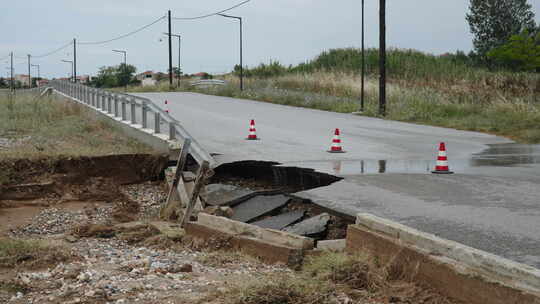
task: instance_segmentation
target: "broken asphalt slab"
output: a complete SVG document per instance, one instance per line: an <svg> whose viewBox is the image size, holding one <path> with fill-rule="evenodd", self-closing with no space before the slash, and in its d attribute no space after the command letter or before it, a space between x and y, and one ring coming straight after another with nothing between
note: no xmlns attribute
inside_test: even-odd
<svg viewBox="0 0 540 304"><path fill-rule="evenodd" d="M234 214L230 219L246 223L256 219L284 206L289 202L290 198L284 195L280 194L281 195L260 195L249 199L233 207Z"/></svg>
<svg viewBox="0 0 540 304"><path fill-rule="evenodd" d="M301 210L299 211L294 211L267 218L259 221L254 222L251 224L258 226L262 228L266 228L270 229L281 230L286 227L298 221L305 215L305 211Z"/></svg>
<svg viewBox="0 0 540 304"><path fill-rule="evenodd" d="M330 220L330 215L327 213L323 213L321 214L303 221L292 226L288 227L282 230L294 234L305 236L315 236L324 233L327 229L328 223Z"/></svg>
<svg viewBox="0 0 540 304"><path fill-rule="evenodd" d="M207 200L208 204L216 206L225 205L232 201L236 200L254 192L248 189L233 185L223 184L210 184L206 186Z"/></svg>

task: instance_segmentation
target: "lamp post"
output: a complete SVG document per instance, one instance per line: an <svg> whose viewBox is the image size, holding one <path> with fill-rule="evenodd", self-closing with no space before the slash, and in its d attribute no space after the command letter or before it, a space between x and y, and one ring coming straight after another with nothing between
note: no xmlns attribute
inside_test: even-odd
<svg viewBox="0 0 540 304"><path fill-rule="evenodd" d="M240 17L222 14L217 14L223 17L236 19L239 20L240 30L240 90L243 91L243 46L242 39L243 41L242 34L242 18Z"/></svg>
<svg viewBox="0 0 540 304"><path fill-rule="evenodd" d="M70 63L71 65L71 74L72 82L75 82L75 79L72 78L74 78L73 67L73 61L67 60L60 60L63 62Z"/></svg>
<svg viewBox="0 0 540 304"><path fill-rule="evenodd" d="M362 38L361 47L361 105L360 112L364 112L364 106L365 100L364 102L365 94L364 89L365 83L365 31L365 21L364 17L365 17L364 11L365 6L364 4L365 0L362 0L362 25L361 34Z"/></svg>
<svg viewBox="0 0 540 304"><path fill-rule="evenodd" d="M37 67L38 72L37 85L38 87L39 85L39 81L41 80L40 73L40 65L38 64L31 64L32 67Z"/></svg>
<svg viewBox="0 0 540 304"><path fill-rule="evenodd" d="M175 34L170 33L170 37L171 36L173 36L178 38L178 46L179 44L178 53L178 87L180 87L181 79L180 80L181 76L181 35ZM169 34L169 33L163 33L168 36ZM161 42L161 39L160 40Z"/></svg>
<svg viewBox="0 0 540 304"><path fill-rule="evenodd" d="M124 50L112 50L113 52L122 53L123 53L124 57L124 72L127 72L127 52ZM127 92L127 88L129 80L130 79L126 79L125 87L125 91Z"/></svg>

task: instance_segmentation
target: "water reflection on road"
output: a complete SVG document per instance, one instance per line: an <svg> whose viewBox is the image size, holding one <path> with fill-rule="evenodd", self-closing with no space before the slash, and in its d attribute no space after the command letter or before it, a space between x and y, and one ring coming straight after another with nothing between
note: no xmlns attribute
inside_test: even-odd
<svg viewBox="0 0 540 304"><path fill-rule="evenodd" d="M508 144L497 144L491 145L485 150L477 154L472 155L470 159L453 159L449 150L449 161L452 171L459 173L481 173L486 168L491 167L500 169L496 172L512 167L534 169L538 169L538 175L540 175L540 145L515 144L512 143ZM292 166L307 167L320 171L332 174L344 176L348 175L369 174L406 173L415 173L419 174L431 172L435 165L435 153L433 160L401 160L397 159L379 160L350 160L316 161L287 163L282 165Z"/></svg>

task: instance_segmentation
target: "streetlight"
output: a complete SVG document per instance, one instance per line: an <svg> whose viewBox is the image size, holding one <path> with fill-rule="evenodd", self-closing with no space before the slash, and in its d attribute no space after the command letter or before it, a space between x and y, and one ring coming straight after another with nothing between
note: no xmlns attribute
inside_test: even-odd
<svg viewBox="0 0 540 304"><path fill-rule="evenodd" d="M364 10L365 6L364 5L365 0L362 0L362 30L361 57L361 66L362 64L361 71L361 105L360 112L364 112L364 102L365 94L364 90L365 76L365 44L364 46L365 40L365 21L364 16L365 18Z"/></svg>
<svg viewBox="0 0 540 304"><path fill-rule="evenodd" d="M178 87L180 87L181 69L181 35L173 34L171 32L170 36L172 36L177 37L179 41L178 58ZM170 34L168 33L163 33L168 36ZM160 40L161 42L161 39Z"/></svg>
<svg viewBox="0 0 540 304"><path fill-rule="evenodd" d="M72 82L76 83L75 82L73 70L73 61L67 60L60 60L63 62L70 63L71 65L71 74Z"/></svg>
<svg viewBox="0 0 540 304"><path fill-rule="evenodd" d="M242 37L242 18L240 17L222 14L217 14L223 17L236 19L239 20L240 30L240 90L243 91L243 56Z"/></svg>
<svg viewBox="0 0 540 304"><path fill-rule="evenodd" d="M40 65L38 64L31 64L32 67L37 67L38 71L37 86L39 86L39 81L41 80L40 73Z"/></svg>
<svg viewBox="0 0 540 304"><path fill-rule="evenodd" d="M122 53L123 53L124 57L124 72L127 72L127 52L124 50L112 50L113 52ZM126 93L127 91L127 84L128 86L129 79L126 79L125 88Z"/></svg>

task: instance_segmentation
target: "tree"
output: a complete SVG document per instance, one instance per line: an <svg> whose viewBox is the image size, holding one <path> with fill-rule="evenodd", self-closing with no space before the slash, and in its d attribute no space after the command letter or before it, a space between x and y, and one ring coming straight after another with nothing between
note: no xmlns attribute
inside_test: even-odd
<svg viewBox="0 0 540 304"><path fill-rule="evenodd" d="M93 81L93 85L97 87L105 87L107 88L124 86L128 84L135 83L134 75L136 72L136 67L132 65L124 65L123 63L118 66L101 67L99 71L97 76Z"/></svg>
<svg viewBox="0 0 540 304"><path fill-rule="evenodd" d="M521 34L512 36L509 42L499 47L497 47L488 52L488 57L499 64L514 70L534 71L540 68L540 33L534 35L525 30Z"/></svg>
<svg viewBox="0 0 540 304"><path fill-rule="evenodd" d="M116 71L117 85L120 86L125 86L133 82L133 79L136 72L136 67L132 65L127 65L123 63L117 67Z"/></svg>
<svg viewBox="0 0 540 304"><path fill-rule="evenodd" d="M473 36L473 43L476 54L485 59L488 52L494 48L499 47L506 43L512 35L516 35L525 30L534 31L536 27L531 5L527 3L527 0L470 0L470 12L465 16L468 22Z"/></svg>

